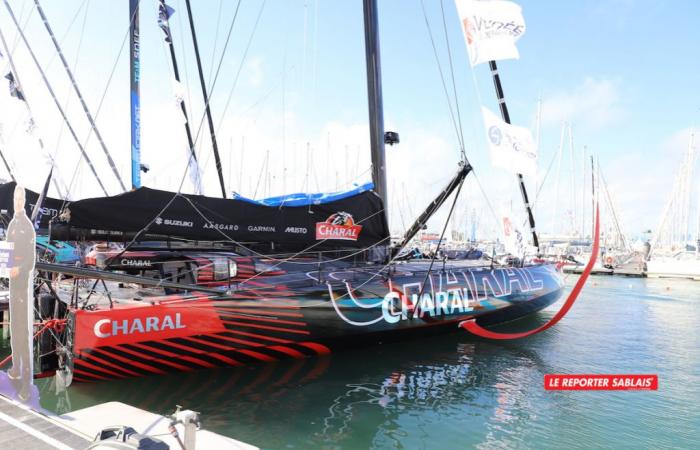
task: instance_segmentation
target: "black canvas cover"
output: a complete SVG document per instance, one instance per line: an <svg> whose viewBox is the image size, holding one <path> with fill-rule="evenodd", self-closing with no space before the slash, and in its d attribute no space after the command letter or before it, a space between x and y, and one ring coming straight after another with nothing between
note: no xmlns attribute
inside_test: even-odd
<svg viewBox="0 0 700 450"><path fill-rule="evenodd" d="M48 230L51 219L57 216L64 202L60 199L45 197L39 212L38 220L39 230L44 231ZM14 193L16 182L8 182L10 183L0 184L0 209L2 212L2 221L3 227L9 221L14 213ZM33 209L40 195L32 190L25 189L25 194L26 198L25 205L25 209L28 217L31 217Z"/></svg>
<svg viewBox="0 0 700 450"><path fill-rule="evenodd" d="M307 206L266 206L242 200L213 198L197 195L181 194L143 187L136 190L112 197L91 198L70 203L52 226L52 236L56 239L129 239L141 231L143 239L153 240L177 238L202 241L232 241L248 243L275 243L281 248L306 248L313 245L314 250L322 248L365 248L380 242L388 244L389 232L381 200L372 190L331 202Z"/></svg>

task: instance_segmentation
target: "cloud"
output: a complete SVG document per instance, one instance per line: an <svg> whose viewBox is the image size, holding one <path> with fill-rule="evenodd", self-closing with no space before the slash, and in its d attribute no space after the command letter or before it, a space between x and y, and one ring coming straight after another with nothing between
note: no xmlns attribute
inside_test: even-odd
<svg viewBox="0 0 700 450"><path fill-rule="evenodd" d="M618 80L604 79L597 79L588 77L579 86L567 91L556 92L542 101L542 126L559 124L563 121L573 122L580 127L591 129L598 129L615 122L620 119L624 112L619 97L620 84Z"/></svg>

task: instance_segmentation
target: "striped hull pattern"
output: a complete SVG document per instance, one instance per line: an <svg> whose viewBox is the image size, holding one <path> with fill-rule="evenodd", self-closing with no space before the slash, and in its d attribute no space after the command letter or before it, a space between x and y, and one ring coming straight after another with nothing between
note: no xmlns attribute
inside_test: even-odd
<svg viewBox="0 0 700 450"><path fill-rule="evenodd" d="M333 350L456 330L460 321L475 318L487 325L515 319L547 307L560 297L563 283L551 266L535 266L527 269L490 269L446 271L432 275L423 288L424 273L399 273L389 279L363 283L358 281L312 282L302 286L272 285L264 283L215 298L195 294L161 297L144 304L116 305L112 310L72 310L69 317L74 373L73 379L80 382L155 375L178 371L188 371L229 366L240 366L292 358L304 358L327 354Z"/></svg>

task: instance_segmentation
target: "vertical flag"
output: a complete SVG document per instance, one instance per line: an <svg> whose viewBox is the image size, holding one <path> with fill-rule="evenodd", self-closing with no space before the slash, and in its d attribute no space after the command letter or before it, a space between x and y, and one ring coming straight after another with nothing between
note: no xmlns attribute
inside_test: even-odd
<svg viewBox="0 0 700 450"><path fill-rule="evenodd" d="M482 107L482 111L487 139L490 149L492 164L496 167L502 168L509 171L535 177L536 173L536 165L537 151L530 130L526 128L509 124L502 120L487 108Z"/></svg>
<svg viewBox="0 0 700 450"><path fill-rule="evenodd" d="M512 255L522 258L525 253L525 245L522 232L512 221L509 215L504 215L502 218L502 224L504 239L504 245L507 252Z"/></svg>
<svg viewBox="0 0 700 450"><path fill-rule="evenodd" d="M203 193L202 180L202 174L197 160L194 156L192 150L186 147L186 149L188 160L188 168L189 176L190 180L193 185L195 194L200 195Z"/></svg>
<svg viewBox="0 0 700 450"><path fill-rule="evenodd" d="M520 6L510 1L502 0L481 1L477 0L455 0L457 10L462 26L469 53L471 66L492 60L518 59L519 55L516 45L517 40L525 33L526 27Z"/></svg>
<svg viewBox="0 0 700 450"><path fill-rule="evenodd" d="M24 95L20 87L16 82L13 73L9 71L5 77L9 82L9 87L10 95L20 100L25 101Z"/></svg>
<svg viewBox="0 0 700 450"><path fill-rule="evenodd" d="M165 35L165 42L172 43L170 28L169 27L169 19L175 11L175 10L166 4L164 0L160 0L159 4L158 21L158 25L163 31Z"/></svg>

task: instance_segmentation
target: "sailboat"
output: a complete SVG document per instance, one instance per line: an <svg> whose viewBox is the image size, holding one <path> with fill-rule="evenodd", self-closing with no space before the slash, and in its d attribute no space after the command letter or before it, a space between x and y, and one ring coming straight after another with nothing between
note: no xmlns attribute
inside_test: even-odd
<svg viewBox="0 0 700 450"><path fill-rule="evenodd" d="M698 228L695 242L691 242L689 229L691 225L690 208L691 199L690 190L694 164L696 160L695 147L695 134L691 130L687 151L680 170L680 175L676 182L671 199L662 215L662 221L651 241L646 267L646 273L648 277L657 278L685 278L700 280L700 228ZM697 199L700 203L700 195ZM666 244L665 248L662 244Z"/></svg>
<svg viewBox="0 0 700 450"><path fill-rule="evenodd" d="M49 263L36 263L43 282L40 304L58 340L44 340L40 358L42 372L57 372L70 381L95 381L304 357L326 354L335 350L459 330L480 331L481 327L517 319L550 306L561 297L565 285L555 264L496 265L492 262L456 261L398 261L396 257L451 195L457 196L472 167L466 160L461 161L453 178L406 232L401 242L392 247L385 209L387 193L384 153L384 141L397 138L385 134L382 115L380 59L376 0L363 0L372 152L372 184L365 190L318 198L253 202L246 199L214 198L141 187L116 196L91 198L68 203L51 225L51 238L62 240L115 241L127 243L106 265L127 255L137 244L158 243L167 249L186 243L196 248L225 249L225 256L203 266L167 264L154 271L141 270L143 276ZM198 285L192 280L205 269L225 282L218 286ZM519 178L536 247L537 238L521 174ZM547 326L553 325L571 307L572 295L563 310ZM81 289L80 279L95 280L91 289ZM499 82L499 105L506 108ZM582 277L574 292L578 293L586 277Z"/></svg>

